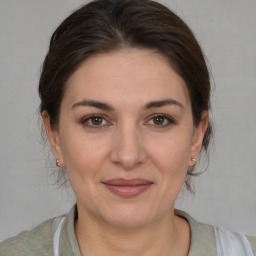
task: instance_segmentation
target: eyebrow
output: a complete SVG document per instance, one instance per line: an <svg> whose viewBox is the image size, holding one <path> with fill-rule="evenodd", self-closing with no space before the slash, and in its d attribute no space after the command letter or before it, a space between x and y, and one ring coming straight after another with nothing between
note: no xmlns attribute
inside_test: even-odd
<svg viewBox="0 0 256 256"><path fill-rule="evenodd" d="M178 106L183 109L184 109L184 106L179 102L175 100L171 99L167 99L165 100L157 101L153 101L146 104L144 108L145 110L148 109L160 107L163 107L167 105L174 105Z"/></svg>
<svg viewBox="0 0 256 256"><path fill-rule="evenodd" d="M98 101L90 100L83 100L79 102L78 102L73 105L72 106L72 110L78 107L82 107L80 106L86 107L84 106L90 107L94 107L100 109L109 111L113 111L114 109L114 107L106 103ZM165 99L167 100L153 101L148 103L142 108L145 110L153 108L157 108L166 106L167 105L174 105L178 106L183 109L184 109L184 106L179 102L175 100L171 99Z"/></svg>
<svg viewBox="0 0 256 256"><path fill-rule="evenodd" d="M85 106L99 108L99 109L111 111L115 109L114 108L108 104L107 103L91 100L82 100L82 101L75 103L72 107L72 109L74 109L78 107Z"/></svg>

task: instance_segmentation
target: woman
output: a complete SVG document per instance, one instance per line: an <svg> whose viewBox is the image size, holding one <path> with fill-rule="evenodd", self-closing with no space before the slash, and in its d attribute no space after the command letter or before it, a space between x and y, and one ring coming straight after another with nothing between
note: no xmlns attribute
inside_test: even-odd
<svg viewBox="0 0 256 256"><path fill-rule="evenodd" d="M256 254L256 242L255 238L229 232L196 222L187 214L174 209L174 203L184 183L190 188L189 177L195 173L195 167L200 154L207 150L211 136L211 125L208 115L210 103L210 82L208 70L200 47L190 30L179 17L163 6L153 1L141 0L97 0L86 5L75 12L62 22L52 36L48 53L44 62L39 85L41 104L40 108L45 128L57 166L67 173L68 178L76 197L76 204L69 214L47 221L31 231L25 232L2 243L0 249L0 255L157 255L251 255ZM226 242L231 244L232 254L225 254Z"/></svg>

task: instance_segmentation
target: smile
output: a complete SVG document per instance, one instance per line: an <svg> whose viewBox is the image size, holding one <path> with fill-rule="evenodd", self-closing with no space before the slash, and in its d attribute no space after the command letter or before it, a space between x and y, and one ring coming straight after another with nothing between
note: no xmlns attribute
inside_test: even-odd
<svg viewBox="0 0 256 256"><path fill-rule="evenodd" d="M114 179L104 182L102 182L107 188L109 191L119 196L126 198L136 197L137 196L149 189L153 183L153 182L147 180L141 179L134 179L130 180L122 179Z"/></svg>

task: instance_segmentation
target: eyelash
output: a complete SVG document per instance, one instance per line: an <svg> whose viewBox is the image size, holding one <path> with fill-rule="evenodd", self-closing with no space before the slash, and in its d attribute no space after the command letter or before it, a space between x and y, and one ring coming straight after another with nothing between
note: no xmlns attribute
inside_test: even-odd
<svg viewBox="0 0 256 256"><path fill-rule="evenodd" d="M157 128L164 128L169 126L175 123L175 121L170 117L164 114L156 114L152 116L151 116L148 122L147 120L147 123L155 118L164 118L164 122L168 122L167 123L162 125L153 124L151 125Z"/></svg>
<svg viewBox="0 0 256 256"><path fill-rule="evenodd" d="M100 129L106 126L110 126L111 125L103 115L98 114L94 114L89 116L88 116L82 119L81 122L82 125L91 128L96 129ZM176 123L175 122L171 117L170 117L164 114L156 114L152 116L151 116L146 123L147 124L148 124L157 128L164 128L169 126ZM87 123L92 121L92 118L99 118L103 120L103 122L108 122L108 124L103 124L97 125ZM160 123L159 125L155 124L149 124L150 121L154 119L155 118L164 118L164 122L168 122L162 125Z"/></svg>
<svg viewBox="0 0 256 256"><path fill-rule="evenodd" d="M92 121L92 118L99 118L105 121L106 122L108 122L104 116L102 115L97 114L93 114L93 115L88 116L82 119L81 122L82 125L87 127L92 128L100 129L105 126L109 126L109 124L107 124L101 125L103 124L98 125L88 124L89 121Z"/></svg>

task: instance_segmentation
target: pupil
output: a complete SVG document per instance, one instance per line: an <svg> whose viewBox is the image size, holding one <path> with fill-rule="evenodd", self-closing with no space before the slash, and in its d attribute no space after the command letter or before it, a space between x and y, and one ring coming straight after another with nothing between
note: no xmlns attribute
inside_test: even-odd
<svg viewBox="0 0 256 256"><path fill-rule="evenodd" d="M100 125L102 122L102 118L100 117L93 117L92 119L92 123L95 125Z"/></svg>
<svg viewBox="0 0 256 256"><path fill-rule="evenodd" d="M163 124L164 120L164 117L155 117L154 119L154 123L157 125L159 125Z"/></svg>

